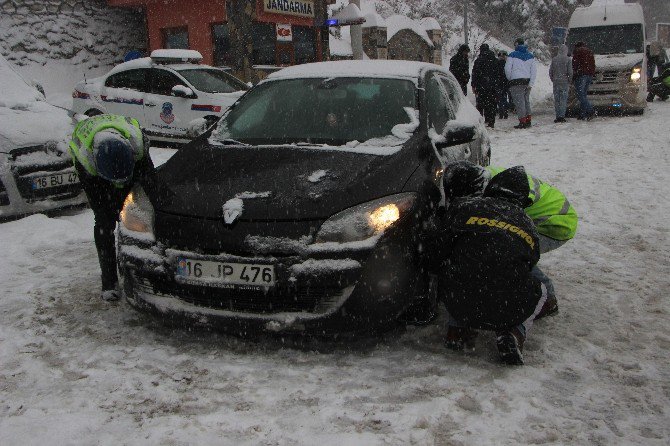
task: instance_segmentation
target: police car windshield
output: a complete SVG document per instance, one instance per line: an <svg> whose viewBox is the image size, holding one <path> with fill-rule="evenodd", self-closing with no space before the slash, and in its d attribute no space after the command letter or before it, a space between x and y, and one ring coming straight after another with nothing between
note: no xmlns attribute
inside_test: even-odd
<svg viewBox="0 0 670 446"><path fill-rule="evenodd" d="M417 91L413 81L398 79L361 78L307 78L269 81L258 85L245 95L235 107L220 121L216 137L220 140L234 140L250 144L273 144L306 143L341 145L353 141L365 142L374 138L384 138L393 134L392 129L398 124L408 124L412 121L406 109L417 109ZM403 143L396 138L393 145Z"/></svg>
<svg viewBox="0 0 670 446"><path fill-rule="evenodd" d="M211 69L196 68L190 69L177 70L181 75L198 90L207 93L230 93L241 90L247 90L248 86L234 77L219 69Z"/></svg>

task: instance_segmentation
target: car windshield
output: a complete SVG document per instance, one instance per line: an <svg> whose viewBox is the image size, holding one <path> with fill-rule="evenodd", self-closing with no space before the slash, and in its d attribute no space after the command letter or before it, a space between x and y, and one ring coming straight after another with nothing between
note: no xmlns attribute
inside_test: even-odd
<svg viewBox="0 0 670 446"><path fill-rule="evenodd" d="M414 122L407 109L416 109L417 95L415 84L409 80L370 78L307 78L270 81L260 84L249 92L220 122L216 138L220 140L234 140L251 144L268 144L305 143L340 145L354 141L363 142L376 138L382 138L399 132L391 132L395 125Z"/></svg>
<svg viewBox="0 0 670 446"><path fill-rule="evenodd" d="M241 90L247 90L249 86L232 76L219 69L205 69L200 68L196 69L186 69L177 71L198 90L207 93L230 93Z"/></svg>
<svg viewBox="0 0 670 446"><path fill-rule="evenodd" d="M628 25L620 25L589 27L571 28L568 34L568 47L574 50L574 45L578 42L585 42L594 54L604 55L609 54L622 54L644 53L644 42L641 24L630 24Z"/></svg>

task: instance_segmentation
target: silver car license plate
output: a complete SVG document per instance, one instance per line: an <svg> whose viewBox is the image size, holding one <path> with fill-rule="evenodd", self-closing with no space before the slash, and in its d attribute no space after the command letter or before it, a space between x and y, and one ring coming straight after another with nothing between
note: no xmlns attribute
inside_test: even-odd
<svg viewBox="0 0 670 446"><path fill-rule="evenodd" d="M176 275L178 278L185 279L190 282L201 282L210 286L235 285L257 286L270 287L275 285L275 275L274 266L265 264L235 263L202 260L181 257L177 259L177 266Z"/></svg>
<svg viewBox="0 0 670 446"><path fill-rule="evenodd" d="M80 183L76 172L71 172L69 173L63 173L47 175L32 178L32 186L33 190L37 190L67 185L75 184Z"/></svg>

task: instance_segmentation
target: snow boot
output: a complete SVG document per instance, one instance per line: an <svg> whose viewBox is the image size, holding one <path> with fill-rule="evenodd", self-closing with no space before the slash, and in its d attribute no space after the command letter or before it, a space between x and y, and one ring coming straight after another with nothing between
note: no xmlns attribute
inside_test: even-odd
<svg viewBox="0 0 670 446"><path fill-rule="evenodd" d="M103 290L101 294L101 299L107 302L111 302L119 300L121 296L119 291L115 289L110 289L112 290Z"/></svg>
<svg viewBox="0 0 670 446"><path fill-rule="evenodd" d="M426 297L422 297L413 302L403 314L399 317L399 321L408 325L421 326L429 325L431 323L437 318L438 314L437 302L434 301Z"/></svg>
<svg viewBox="0 0 670 446"><path fill-rule="evenodd" d="M531 115L527 115L529 116L526 116L526 128L530 128L532 125L532 119Z"/></svg>
<svg viewBox="0 0 670 446"><path fill-rule="evenodd" d="M525 129L530 127L530 122L527 116L522 118L519 118L519 124L513 127L516 129Z"/></svg>
<svg viewBox="0 0 670 446"><path fill-rule="evenodd" d="M539 313L535 316L534 321L548 316L552 316L558 313L558 309L557 300L556 296L548 296L542 308Z"/></svg>
<svg viewBox="0 0 670 446"><path fill-rule="evenodd" d="M510 365L524 365L522 350L523 352L523 345L525 341L525 337L518 328L514 327L508 331L500 331L496 333L496 344L502 363Z"/></svg>
<svg viewBox="0 0 670 446"><path fill-rule="evenodd" d="M446 348L455 351L465 351L463 350L473 351L475 347L475 340L478 334L477 331L467 327L450 326L447 329L447 333L445 343Z"/></svg>

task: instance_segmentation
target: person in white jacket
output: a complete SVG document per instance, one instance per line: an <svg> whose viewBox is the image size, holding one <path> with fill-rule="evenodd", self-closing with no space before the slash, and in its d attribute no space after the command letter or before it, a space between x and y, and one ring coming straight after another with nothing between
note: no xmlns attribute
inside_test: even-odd
<svg viewBox="0 0 670 446"><path fill-rule="evenodd" d="M519 124L514 128L521 129L531 127L531 118L530 93L536 79L536 62L533 55L524 43L523 39L517 39L515 43L515 50L509 54L505 65L505 74L509 82L509 90L513 100L519 120Z"/></svg>

